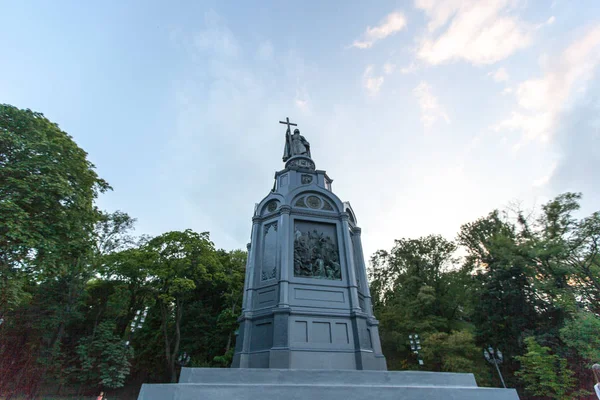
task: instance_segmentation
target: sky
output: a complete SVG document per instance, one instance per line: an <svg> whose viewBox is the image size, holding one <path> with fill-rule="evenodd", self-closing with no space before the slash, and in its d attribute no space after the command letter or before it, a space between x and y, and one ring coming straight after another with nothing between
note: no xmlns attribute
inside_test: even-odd
<svg viewBox="0 0 600 400"><path fill-rule="evenodd" d="M282 169L285 127L277 122L289 116L309 141L314 162L333 179L333 191L355 210L367 258L377 249L390 249L398 238L414 238L434 233L453 239L462 225L506 206L538 207L563 191L583 192L582 213L600 210L600 1L535 0L297 1L100 1L0 1L0 102L38 111L57 123L87 152L99 175L115 189L99 197L98 206L107 211L123 210L137 219L136 234L156 235L173 230L209 231L217 248L244 248L249 239L254 205L271 191L275 171Z"/></svg>

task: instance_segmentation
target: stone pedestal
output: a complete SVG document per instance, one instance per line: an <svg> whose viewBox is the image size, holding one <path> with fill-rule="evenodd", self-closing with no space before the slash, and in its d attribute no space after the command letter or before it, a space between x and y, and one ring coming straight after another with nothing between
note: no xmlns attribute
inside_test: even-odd
<svg viewBox="0 0 600 400"><path fill-rule="evenodd" d="M385 359L381 351L377 321L373 315L360 236L355 215L349 203L343 203L331 190L332 181L324 171L316 170L314 161L307 156L296 156L287 160L285 169L276 173L275 189L256 206L248 258L243 305L233 364L233 368L264 368L386 370Z"/></svg>
<svg viewBox="0 0 600 400"><path fill-rule="evenodd" d="M357 400L371 399L386 400L398 399L409 400L445 400L449 399L472 400L478 399L493 400L519 400L515 389L478 388L472 374L420 372L416 371L383 371L263 369L223 369L183 368L179 384L165 384L143 385L138 400L185 400L189 399L220 400L269 400L273 399L300 400L328 400L332 399Z"/></svg>

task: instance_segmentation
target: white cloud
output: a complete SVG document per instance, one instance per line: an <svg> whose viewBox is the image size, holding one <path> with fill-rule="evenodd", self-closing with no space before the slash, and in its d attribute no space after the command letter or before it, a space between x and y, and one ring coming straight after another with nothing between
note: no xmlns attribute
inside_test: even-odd
<svg viewBox="0 0 600 400"><path fill-rule="evenodd" d="M423 37L418 45L417 57L432 65L461 60L477 65L492 64L509 56L516 51L529 45L532 41L531 34L533 28L511 13L516 1L508 0L415 0L415 6L419 9L423 10L428 18L428 34Z"/></svg>
<svg viewBox="0 0 600 400"><path fill-rule="evenodd" d="M506 95L512 93L513 93L514 89L511 87L507 87L502 91L502 95Z"/></svg>
<svg viewBox="0 0 600 400"><path fill-rule="evenodd" d="M516 148L532 140L547 141L555 131L561 111L566 107L573 94L581 91L585 91L587 84L593 76L595 69L600 63L600 27L595 27L587 32L584 36L576 40L551 62L547 63L547 70L541 78L526 80L518 85L515 92L517 106L510 116L495 126L495 130L513 130L522 133L522 138Z"/></svg>
<svg viewBox="0 0 600 400"><path fill-rule="evenodd" d="M374 65L368 65L363 74L363 85L368 91L369 95L373 96L377 95L384 81L384 76L374 76Z"/></svg>
<svg viewBox="0 0 600 400"><path fill-rule="evenodd" d="M496 82L506 82L509 80L509 76L505 68L502 67L500 68L494 72L490 72L488 75L492 77Z"/></svg>
<svg viewBox="0 0 600 400"><path fill-rule="evenodd" d="M540 29L551 25L555 22L556 18L554 16L550 16L545 22L541 23L536 26L536 29Z"/></svg>
<svg viewBox="0 0 600 400"><path fill-rule="evenodd" d="M534 187L542 187L549 183L550 180L554 174L558 165L558 162L555 162L550 168L547 174L534 181L533 184Z"/></svg>
<svg viewBox="0 0 600 400"><path fill-rule="evenodd" d="M294 101L295 106L303 113L306 114L310 112L310 99L308 93L308 92L305 87L296 90L296 95Z"/></svg>
<svg viewBox="0 0 600 400"><path fill-rule="evenodd" d="M400 71L402 74L406 74L413 73L418 69L417 65L415 63L411 63L411 64L407 66L400 69Z"/></svg>
<svg viewBox="0 0 600 400"><path fill-rule="evenodd" d="M359 40L354 41L351 47L356 47L362 49L370 48L377 41L385 38L405 28L406 26L406 18L401 12L393 12L385 17L377 27L367 27L365 32Z"/></svg>
<svg viewBox="0 0 600 400"><path fill-rule="evenodd" d="M305 113L309 111L308 101L306 100L302 100L297 98L296 100L295 98L295 104L299 110L300 109L302 112L306 112Z"/></svg>
<svg viewBox="0 0 600 400"><path fill-rule="evenodd" d="M432 92L431 86L426 82L421 82L418 86L413 89L413 93L417 99L421 110L421 121L426 129L430 128L437 120L441 118L447 123L451 122L443 106L441 106L436 96Z"/></svg>
<svg viewBox="0 0 600 400"><path fill-rule="evenodd" d="M396 67L396 65L388 62L383 65L383 67L385 74L391 74L395 71Z"/></svg>
<svg viewBox="0 0 600 400"><path fill-rule="evenodd" d="M195 36L194 43L199 50L211 50L220 55L234 57L238 55L239 51L239 46L233 34L229 28L223 24L220 16L213 11L209 11L205 13L204 20L206 28Z"/></svg>

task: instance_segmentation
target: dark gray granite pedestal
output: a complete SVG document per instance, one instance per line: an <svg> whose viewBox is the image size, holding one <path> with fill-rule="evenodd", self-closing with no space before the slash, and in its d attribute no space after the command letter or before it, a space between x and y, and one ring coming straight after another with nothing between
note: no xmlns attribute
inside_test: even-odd
<svg viewBox="0 0 600 400"><path fill-rule="evenodd" d="M424 372L414 371L377 371L329 370L258 369L183 368L179 384L143 384L138 400L272 400L328 400L332 399L355 400L375 399L380 400L473 400L477 399L492 400L519 400L515 389L481 388L477 386L473 374Z"/></svg>

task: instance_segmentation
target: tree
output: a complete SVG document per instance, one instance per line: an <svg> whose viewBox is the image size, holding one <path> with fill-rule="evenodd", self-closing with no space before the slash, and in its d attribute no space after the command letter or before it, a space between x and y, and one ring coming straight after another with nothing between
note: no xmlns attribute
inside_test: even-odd
<svg viewBox="0 0 600 400"><path fill-rule="evenodd" d="M502 219L499 211L494 211L487 216L462 226L458 236L458 241L467 251L465 264L475 272L471 286L473 295L472 299L473 305L470 318L475 326L475 340L481 348L493 347L501 350L505 359L502 368L511 385L512 374L519 367L512 357L522 354L524 350L523 344L524 334L534 329L537 317L535 292L531 284L527 259L521 253L518 234L515 226Z"/></svg>
<svg viewBox="0 0 600 400"><path fill-rule="evenodd" d="M211 270L211 265L218 262L213 244L209 239L209 234L206 232L199 234L189 230L181 232L169 232L154 238L147 243L144 250L148 252L153 286L161 314L161 327L164 341L165 361L171 382L177 382L176 369L176 361L179 353L181 338L181 323L183 315L184 305L190 300L190 296L200 281L212 278L206 274Z"/></svg>
<svg viewBox="0 0 600 400"><path fill-rule="evenodd" d="M31 351L37 353L37 364L42 363L41 373L31 367L28 372L37 382L30 381L29 386L33 391L44 378L49 367L58 365L55 361L61 352L61 342L66 333L66 327L73 319L87 280L91 274L89 263L94 225L101 217L93 202L99 194L110 188L106 182L98 177L85 152L65 133L41 114L0 104L0 290L0 317L6 321L15 319L21 309L33 318L29 320L29 336L38 336L27 350L14 357L29 359ZM37 315L27 311L35 310Z"/></svg>
<svg viewBox="0 0 600 400"><path fill-rule="evenodd" d="M391 367L405 369L415 361L407 346L409 334L417 333L423 337L430 333L443 332L464 328L466 323L463 318L469 292L467 285L469 281L467 271L461 270L454 256L456 245L440 236L431 235L417 239L406 239L396 240L395 245L391 252L379 251L372 257L371 282L371 293L373 297L374 311L380 321L382 346Z"/></svg>
<svg viewBox="0 0 600 400"><path fill-rule="evenodd" d="M528 350L523 356L516 356L517 360L521 363L521 369L515 373L523 382L525 386L525 390L535 396L545 396L552 399L561 400L570 400L587 395L590 392L582 391L575 391L576 380L573 377L574 373L567 367L567 360L549 352L552 350L548 347L542 346L531 336L524 339Z"/></svg>
<svg viewBox="0 0 600 400"><path fill-rule="evenodd" d="M536 222L538 234L530 239L530 244L539 276L539 284L541 288L548 296L547 304L559 313L561 318L565 318L569 314L574 312L576 303L592 312L600 310L600 257L598 251L598 246L600 242L600 213L596 212L590 216L578 221L573 215L580 207L579 202L581 198L581 193L563 193L542 206L542 213Z"/></svg>
<svg viewBox="0 0 600 400"><path fill-rule="evenodd" d="M88 385L114 389L122 387L130 371L130 364L129 359L133 357L133 350L118 336L114 334L115 324L109 321L105 321L97 326L92 335L80 339L76 351L78 358L79 368L76 368L72 373L80 383Z"/></svg>
<svg viewBox="0 0 600 400"><path fill-rule="evenodd" d="M239 250L227 252L223 250L219 250L218 255L220 259L226 279L224 283L226 287L223 297L225 306L219 314L217 318L217 325L222 334L227 335L227 342L224 350L224 354L215 357L214 361L219 363L223 366L229 366L233 358L233 348L232 344L234 333L238 325L237 319L241 310L246 260L247 256L246 252Z"/></svg>
<svg viewBox="0 0 600 400"><path fill-rule="evenodd" d="M587 312L581 311L576 314L574 318L566 322L560 332L560 338L570 347L574 349L583 359L587 360L590 365L600 360L600 319L597 315Z"/></svg>
<svg viewBox="0 0 600 400"><path fill-rule="evenodd" d="M480 349L475 344L473 335L464 329L463 331L454 331L449 334L444 332L433 333L424 339L422 349L423 358L426 364L432 366L436 370L448 372L478 372L477 365L481 363L482 359Z"/></svg>
<svg viewBox="0 0 600 400"><path fill-rule="evenodd" d="M7 311L9 306L18 303L22 273L34 267L37 275L54 275L65 264L64 260L69 257L73 262L87 251L88 239L99 214L92 203L99 193L109 189L108 184L97 176L84 151L76 145L72 138L39 113L23 110L5 104L0 106L0 270L3 290L0 295L0 318Z"/></svg>
<svg viewBox="0 0 600 400"><path fill-rule="evenodd" d="M137 313L154 303L154 291L149 281L152 275L151 266L153 259L152 253L145 250L144 245L146 240L144 239L135 246L121 251L110 254L106 257L100 270L104 279L108 280L118 285L119 289L123 292L124 301L120 309L121 313L115 316L117 325L116 332L122 337L126 337L128 328Z"/></svg>

